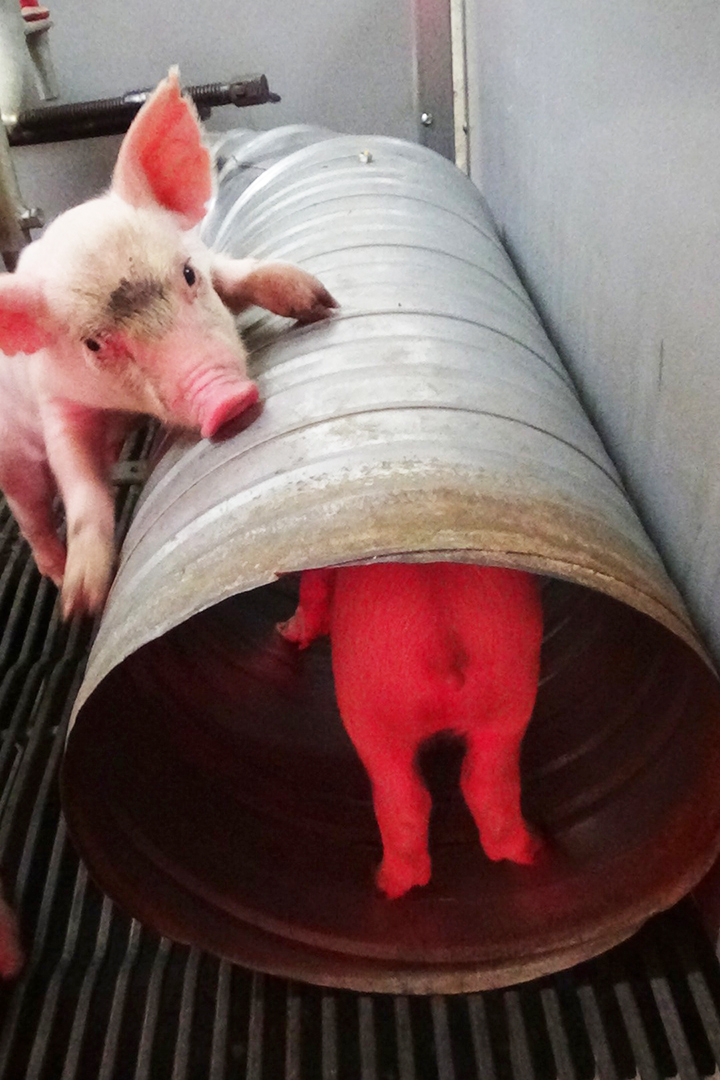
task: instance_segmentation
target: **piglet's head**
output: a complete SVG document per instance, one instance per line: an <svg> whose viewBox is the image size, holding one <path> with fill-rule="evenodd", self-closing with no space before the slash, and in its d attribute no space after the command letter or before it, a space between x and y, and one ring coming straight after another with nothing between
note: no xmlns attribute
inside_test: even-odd
<svg viewBox="0 0 720 1080"><path fill-rule="evenodd" d="M208 437L258 399L257 388L246 376L246 355L230 315L212 285L212 255L196 238L192 228L201 220L212 191L211 165L192 103L181 96L177 75L173 70L139 111L122 144L109 193L66 212L53 222L42 237L23 252L15 275L0 275L0 347L5 353L46 351L46 384L51 391L97 407L151 413L165 422L190 427Z"/></svg>

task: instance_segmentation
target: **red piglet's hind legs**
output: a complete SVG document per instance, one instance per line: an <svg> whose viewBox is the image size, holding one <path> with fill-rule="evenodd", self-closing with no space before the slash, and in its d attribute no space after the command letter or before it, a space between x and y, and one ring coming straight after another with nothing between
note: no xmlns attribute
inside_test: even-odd
<svg viewBox="0 0 720 1080"><path fill-rule="evenodd" d="M520 748L524 727L518 736L496 727L471 734L461 773L461 787L464 798L477 826L484 851L488 858L495 861L506 859L521 864L532 864L543 844L528 828L522 816L520 799L521 791L519 762Z"/></svg>

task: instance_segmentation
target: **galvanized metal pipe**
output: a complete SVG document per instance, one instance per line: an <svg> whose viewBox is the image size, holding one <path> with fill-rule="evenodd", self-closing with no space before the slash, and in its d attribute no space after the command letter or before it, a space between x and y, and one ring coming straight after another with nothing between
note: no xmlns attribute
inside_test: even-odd
<svg viewBox="0 0 720 1080"><path fill-rule="evenodd" d="M262 414L246 431L225 442L175 443L152 476L130 531L78 705L110 668L135 649L210 604L305 566L391 557L485 559L561 575L610 593L656 618L700 649L683 605L627 498L626 493L500 243L480 194L450 163L425 149L389 138L319 137L323 140L282 158L246 188L244 169L225 175L217 206L206 221L205 234L221 252L293 261L318 275L338 298L342 309L330 322L298 329L267 313L252 312L241 321L264 404Z"/></svg>
<svg viewBox="0 0 720 1080"><path fill-rule="evenodd" d="M386 138L331 137L325 132L297 129L225 139L219 150L223 163L218 196L205 224L205 237L228 254L291 260L319 276L342 304L330 322L300 328L255 309L240 319L264 405L254 422L224 442L170 441L150 477L121 554L120 565L75 708L65 795L69 822L103 881L127 899L129 883L108 868L80 766L98 730L113 732L105 710L102 728L93 727L104 684L117 686L118 666L205 609L306 567L396 559L485 562L518 567L588 586L649 616L690 648L672 653L703 701L696 742L704 762L694 765L697 791L705 791L719 750L714 733L719 691L685 609L628 500L625 490L502 246L480 194L450 163L421 147ZM417 969L417 942L404 981L384 982L374 959L361 975L348 976L336 957L312 977L365 988L458 989L523 978L598 950L628 934L655 905L669 903L695 882L717 852L720 805L707 806L696 847L679 840L679 864L669 868L659 901L648 884L641 897L608 893L609 926L596 921L578 930L552 926L525 964L509 953L489 961L483 943L452 972ZM246 934L218 946L219 931L179 929L175 910L162 926L268 969L307 973L288 953L274 965L272 942L249 947ZM641 704L648 689L646 672L625 672L622 692L642 720L642 753L669 768L668 732L683 730L677 703L659 744ZM566 767L575 751L537 768L538 780ZM599 806L616 780L599 777L593 786ZM277 920L260 912L261 933L279 934ZM607 858L630 866L626 839ZM661 666L664 646L655 644L646 656ZM577 814L584 798L581 790L568 797ZM625 765L618 766L616 789L627 784ZM186 868L174 868L173 881L186 882ZM679 815L694 835L687 807ZM594 745L591 730L579 758Z"/></svg>

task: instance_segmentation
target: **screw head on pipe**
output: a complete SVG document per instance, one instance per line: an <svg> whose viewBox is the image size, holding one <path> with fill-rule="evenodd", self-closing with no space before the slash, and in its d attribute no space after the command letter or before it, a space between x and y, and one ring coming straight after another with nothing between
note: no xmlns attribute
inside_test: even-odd
<svg viewBox="0 0 720 1080"><path fill-rule="evenodd" d="M426 127L431 127L434 122L434 118L432 112L422 112L420 119L422 125Z"/></svg>

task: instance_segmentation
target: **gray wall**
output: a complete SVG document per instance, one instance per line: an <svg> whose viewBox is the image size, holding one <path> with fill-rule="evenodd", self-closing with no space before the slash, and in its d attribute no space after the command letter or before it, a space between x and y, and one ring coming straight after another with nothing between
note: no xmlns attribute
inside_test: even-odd
<svg viewBox="0 0 720 1080"><path fill-rule="evenodd" d="M283 0L177 0L163 5L145 0L56 0L49 4L55 24L50 34L57 73L67 100L93 99L154 85L172 63L179 63L183 80L192 84L219 81L237 74L263 71L284 102L251 110L253 123L261 127L293 122L321 124L340 130L376 130L411 138L416 130L412 98L412 4L407 0L389 3L384 0L304 0L294 3ZM218 123L237 123L237 112L227 108L216 113Z"/></svg>
<svg viewBox="0 0 720 1080"><path fill-rule="evenodd" d="M179 64L184 82L194 84L221 81L238 74L264 72L283 102L244 110L227 107L214 111L210 127L246 126L260 129L287 123L308 122L340 131L381 133L417 140L419 108L416 99L414 0L305 0L301 3L276 0L176 0L168 5L145 0L56 0L49 4L54 22L49 38L63 100L76 101L116 95L154 85L174 62ZM118 143L117 139L16 150L17 167L25 200L42 206L52 216L101 189L108 181Z"/></svg>
<svg viewBox="0 0 720 1080"><path fill-rule="evenodd" d="M720 660L720 6L707 0L472 0L468 13L472 175L484 191L514 257L674 577L689 602L701 630Z"/></svg>

